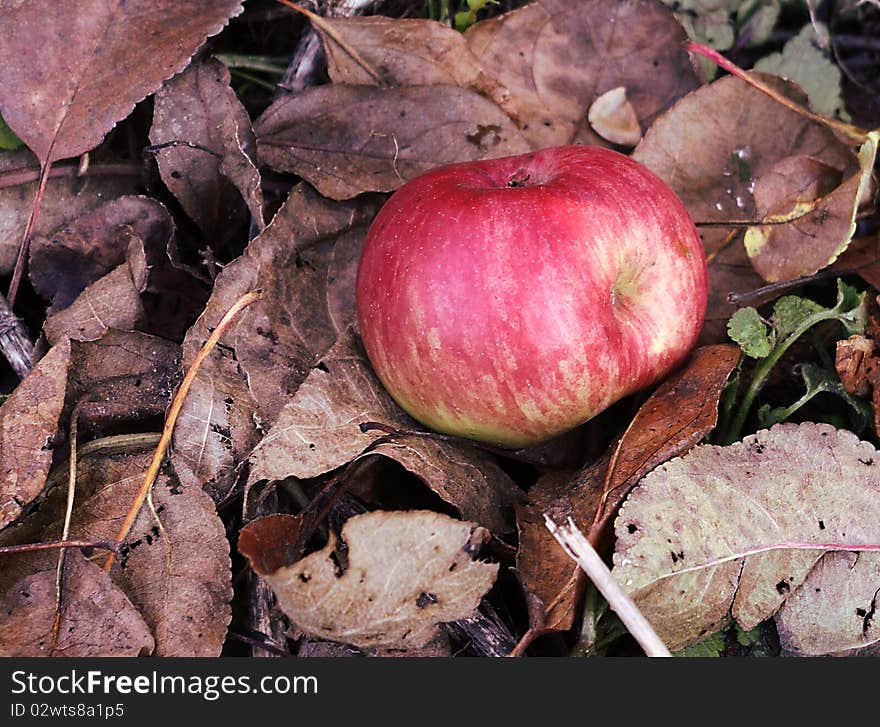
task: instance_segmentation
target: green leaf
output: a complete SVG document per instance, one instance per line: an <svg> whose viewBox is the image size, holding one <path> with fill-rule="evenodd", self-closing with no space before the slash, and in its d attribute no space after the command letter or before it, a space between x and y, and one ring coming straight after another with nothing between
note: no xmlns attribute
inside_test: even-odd
<svg viewBox="0 0 880 727"><path fill-rule="evenodd" d="M21 147L23 143L8 126L1 115L0 118L0 149L12 151Z"/></svg>
<svg viewBox="0 0 880 727"><path fill-rule="evenodd" d="M676 657L700 658L711 657L720 657L725 648L725 632L722 631L711 635L704 640L686 647L672 654Z"/></svg>
<svg viewBox="0 0 880 727"><path fill-rule="evenodd" d="M848 334L852 335L864 332L867 322L866 292L860 292L855 288L838 279L838 295L836 304L833 311L844 326Z"/></svg>
<svg viewBox="0 0 880 727"><path fill-rule="evenodd" d="M778 339L782 340L792 333L809 317L825 309L814 301L796 296L786 296L779 299L774 306L773 318L772 320Z"/></svg>
<svg viewBox="0 0 880 727"><path fill-rule="evenodd" d="M728 322L727 330L729 337L739 345L745 355L754 358L764 358L771 352L774 342L765 320L760 316L755 308L747 307L737 310Z"/></svg>

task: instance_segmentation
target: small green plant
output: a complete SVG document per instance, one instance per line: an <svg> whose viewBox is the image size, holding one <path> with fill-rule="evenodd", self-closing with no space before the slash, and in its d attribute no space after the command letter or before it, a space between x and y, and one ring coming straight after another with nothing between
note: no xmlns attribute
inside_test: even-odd
<svg viewBox="0 0 880 727"><path fill-rule="evenodd" d="M465 0L457 4L458 10L453 13L451 9L452 3L448 0L428 0L426 10L426 17L445 23L452 23L457 30L462 32L478 21L478 13L490 4L497 4L499 0Z"/></svg>
<svg viewBox="0 0 880 727"><path fill-rule="evenodd" d="M781 358L802 335L821 322L838 320L848 335L864 332L866 320L865 295L838 279L837 301L832 308L826 308L811 300L797 296L785 296L775 302L770 320L763 318L755 308L742 308L731 317L727 328L728 334L740 347L744 355L758 360L754 373L741 399L736 404L736 397L740 376L738 372L722 402L722 418L716 438L721 444L729 444L739 439L751 410L771 371ZM815 366L803 364L798 369L806 387L806 393L790 406L771 409L767 404L758 411L760 424L767 426L783 421L819 393L830 392L842 396L852 408L857 418L862 421L868 414L867 405L845 392L833 373Z"/></svg>

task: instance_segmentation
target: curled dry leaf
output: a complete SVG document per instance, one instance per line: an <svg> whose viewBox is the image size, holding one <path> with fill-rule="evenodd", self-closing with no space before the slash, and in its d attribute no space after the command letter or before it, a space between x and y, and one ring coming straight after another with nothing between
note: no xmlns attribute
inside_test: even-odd
<svg viewBox="0 0 880 727"><path fill-rule="evenodd" d="M156 156L162 179L213 246L218 246L240 232L252 217L260 229L264 226L259 172L252 161L256 158L256 142L247 113L231 88L229 70L215 59L202 59L193 63L183 72L169 81L156 95L150 139L153 145L172 144L157 151Z"/></svg>
<svg viewBox="0 0 880 727"><path fill-rule="evenodd" d="M52 461L54 439L65 400L68 367L70 362L70 342L65 341L50 350L0 407L0 466L3 475L0 481L0 528L4 527L20 515L22 511L42 490Z"/></svg>
<svg viewBox="0 0 880 727"><path fill-rule="evenodd" d="M35 236L44 235L104 202L117 196L134 193L140 182L140 171L130 165L92 163L102 172L81 177L66 173L69 169L65 167L57 167L47 183L41 214L36 223ZM9 274L14 266L22 233L26 226L36 191L39 168L33 154L25 149L14 152L0 152L0 274Z"/></svg>
<svg viewBox="0 0 880 727"><path fill-rule="evenodd" d="M442 441L415 436L396 436L371 447L363 457L378 455L393 460L418 477L445 502L453 506L463 519L475 522L497 534L503 534L512 530L506 514L522 496L521 491L491 456L467 444Z"/></svg>
<svg viewBox="0 0 880 727"><path fill-rule="evenodd" d="M849 244L856 230L856 213L870 186L880 132L872 132L858 155L859 169L834 190L822 195L821 187L815 190L814 196L804 198L803 191L792 198L791 189L781 189L777 182L780 175L780 165L785 165L788 186L817 186L829 176L827 171L805 170L803 162L794 166L783 161L769 172L769 184L762 184L764 177L758 177L754 191L759 219L791 219L790 224L752 227L746 232L745 245L751 262L763 279L769 282L783 281L812 274L836 260Z"/></svg>
<svg viewBox="0 0 880 727"><path fill-rule="evenodd" d="M657 465L690 449L717 425L718 402L727 379L739 359L738 347L728 344L697 348L682 369L667 379L644 403L619 441L597 462L589 465L569 479L544 477L529 491L527 505L516 510L521 545L517 554L517 568L524 585L546 608L543 630L566 630L572 626L577 604L576 569L545 526L544 513L549 513L557 523L571 519L588 534L596 548L606 544L605 529L621 503L640 478Z"/></svg>
<svg viewBox="0 0 880 727"><path fill-rule="evenodd" d="M766 175L783 159L794 156L809 157L841 172L855 162L851 150L828 129L812 122L780 105L738 78L727 76L684 97L652 125L634 152L633 158L649 167L669 184L683 201L694 220L702 222L757 219L753 192L755 181ZM726 341L725 325L735 309L727 300L728 293L742 293L761 286L764 282L753 270L741 245L734 244L722 249L732 230L725 228L703 228L701 232L707 253L712 257L709 267L709 305L701 342L712 343ZM793 85L769 76L761 76L762 80L802 104L806 97Z"/></svg>
<svg viewBox="0 0 880 727"><path fill-rule="evenodd" d="M229 552L224 528L209 497L197 488L182 488L172 476L162 474L153 489L153 501L162 526L161 530L148 507L143 507L109 575L140 613L156 639L156 656L218 656L230 621L231 578ZM77 496L70 531L71 538L112 540L140 485L152 454L148 453L84 457L80 462L77 483ZM56 538L61 530L66 493L57 488L31 519L26 519L20 527L3 532L5 542ZM4 570L0 578L0 593L7 593L17 579L54 570L57 554L47 551L4 557ZM74 611L79 605L72 598L67 606Z"/></svg>
<svg viewBox="0 0 880 727"><path fill-rule="evenodd" d="M39 158L41 164L79 155L95 147L114 125L129 114L136 103L157 89L162 81L179 72L206 38L220 31L230 17L242 12L241 0L208 0L196 4L149 0L136 0L120 4L111 0L75 0L59 6L50 0L4 3L0 8L0 25L17 30L0 36L0 112L9 126Z"/></svg>
<svg viewBox="0 0 880 727"><path fill-rule="evenodd" d="M499 107L476 92L450 85L385 88L372 86L332 84L308 89L298 95L282 98L269 107L255 123L260 161L274 169L299 175L311 183L325 196L339 200L349 199L365 192L388 192L433 167L454 162L506 156L526 152L530 148L515 126Z"/></svg>
<svg viewBox="0 0 880 727"><path fill-rule="evenodd" d="M784 602L789 603L780 618L783 648L812 653L838 653L875 647L880 638L880 627L863 617L871 611L878 584L876 580L877 552L857 553L863 569L850 570L850 559L826 553L880 544L880 491L874 471L880 462L880 452L851 433L824 424L779 424L728 447L700 445L683 458L674 460L649 473L623 506L615 526L617 541L614 573L671 649L680 648L712 632L733 617L746 630L777 613ZM822 606L810 614L801 609L819 605L809 593L820 587ZM861 605L852 608L858 593ZM803 591L796 602L788 598Z"/></svg>
<svg viewBox="0 0 880 727"><path fill-rule="evenodd" d="M635 111L627 99L625 87L620 86L606 92L598 97L589 108L588 117L590 125L602 138L615 144L633 147L637 145L642 136L640 125Z"/></svg>
<svg viewBox="0 0 880 727"><path fill-rule="evenodd" d="M230 327L222 342L205 361L184 404L174 436L172 456L176 472L183 483L206 488L218 500L234 485L236 467L243 462L259 439L260 428L268 429L317 361L354 319L353 280L363 236L378 206L375 200L363 199L348 203L329 203L304 185L296 188L264 232L252 241L243 255L225 268L217 278L205 311L188 333L183 346L185 367L189 365L217 322L240 296L253 289L263 289L263 298L252 306Z"/></svg>
<svg viewBox="0 0 880 727"><path fill-rule="evenodd" d="M573 143L604 143L587 126L586 114L597 98L617 87L624 87L642 128L647 128L662 111L700 84L683 45L687 38L669 9L656 0L586 0L575 4L564 0L538 0L524 7L478 23L465 32L469 48L482 65L510 94L503 108L519 122L522 132L534 148Z"/></svg>
<svg viewBox="0 0 880 727"><path fill-rule="evenodd" d="M127 245L126 260L103 277L86 287L71 305L49 316L43 326L48 341L54 345L65 337L81 340L93 340L99 338L111 328L133 330L143 323L144 311L140 296L147 287L148 269L143 241L132 237Z"/></svg>
<svg viewBox="0 0 880 727"><path fill-rule="evenodd" d="M251 455L250 483L262 480L281 480L291 476L303 479L319 476L353 460L373 441L383 436L381 431L362 431L360 425L369 422L376 422L396 428L408 428L414 423L392 400L374 374L356 334L350 328L318 363L279 414L275 423Z"/></svg>
<svg viewBox="0 0 880 727"><path fill-rule="evenodd" d="M264 577L276 593L280 607L301 630L313 635L361 647L409 648L423 646L436 637L439 623L471 617L496 578L499 565L475 561L474 556L489 533L472 523L458 521L437 513L422 511L390 512L379 511L352 517L346 522L338 539L333 536L326 548ZM344 547L344 556L339 555L339 547Z"/></svg>
<svg viewBox="0 0 880 727"><path fill-rule="evenodd" d="M84 558L79 550L67 552L62 587L63 594L57 642L52 648L52 635L56 614L56 574L54 569L44 570L25 577L10 588L0 606L0 656L9 657L59 656L80 657L140 656L152 653L155 643L149 628L135 607L102 569Z"/></svg>

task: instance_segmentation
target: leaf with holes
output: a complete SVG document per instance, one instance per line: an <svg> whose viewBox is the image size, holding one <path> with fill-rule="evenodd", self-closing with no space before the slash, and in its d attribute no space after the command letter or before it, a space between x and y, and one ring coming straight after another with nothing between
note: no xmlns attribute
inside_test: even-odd
<svg viewBox="0 0 880 727"><path fill-rule="evenodd" d="M264 576L275 592L281 608L299 628L310 634L362 647L408 648L424 646L438 634L439 623L470 618L497 576L498 565L477 561L475 556L489 533L472 523L458 521L441 514L426 511L386 512L379 511L353 517L346 522L339 537L333 537L324 549Z"/></svg>
<svg viewBox="0 0 880 727"><path fill-rule="evenodd" d="M880 453L850 432L822 424L779 424L727 447L700 445L684 457L666 463L645 477L621 508L615 527L617 538L613 572L672 650L695 642L733 618L746 630L775 615L784 649L811 654L863 653L878 650L880 627L869 618L880 582L877 578L880 546L880 491L876 474Z"/></svg>

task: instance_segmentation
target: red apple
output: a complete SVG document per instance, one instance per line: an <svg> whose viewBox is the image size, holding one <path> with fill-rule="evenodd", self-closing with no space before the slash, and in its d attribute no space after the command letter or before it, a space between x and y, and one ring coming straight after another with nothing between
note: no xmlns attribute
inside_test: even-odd
<svg viewBox="0 0 880 727"><path fill-rule="evenodd" d="M579 425L623 397L653 383L680 363L694 344L703 323L707 297L706 263L700 237L683 204L663 181L646 168L622 154L599 147L567 146L517 156L438 167L404 185L384 205L369 230L359 264L356 293L359 325L368 357L385 388L411 416L434 430L510 447L534 444Z"/></svg>

